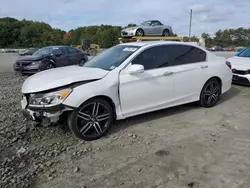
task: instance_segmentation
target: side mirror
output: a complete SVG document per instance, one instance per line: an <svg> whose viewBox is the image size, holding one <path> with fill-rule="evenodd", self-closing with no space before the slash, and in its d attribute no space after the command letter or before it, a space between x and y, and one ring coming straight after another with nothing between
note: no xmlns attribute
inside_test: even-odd
<svg viewBox="0 0 250 188"><path fill-rule="evenodd" d="M134 74L143 73L144 71L144 66L139 64L135 64L131 65L128 69L127 72L132 75Z"/></svg>

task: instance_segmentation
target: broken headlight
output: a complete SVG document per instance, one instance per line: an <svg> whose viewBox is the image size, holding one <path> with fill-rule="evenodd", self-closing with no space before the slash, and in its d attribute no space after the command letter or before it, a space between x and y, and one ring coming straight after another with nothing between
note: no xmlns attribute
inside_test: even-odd
<svg viewBox="0 0 250 188"><path fill-rule="evenodd" d="M30 96L29 102L29 106L33 107L46 106L54 106L62 103L69 95L72 91L72 89L64 89L62 90L56 91L48 93L44 93L32 94Z"/></svg>

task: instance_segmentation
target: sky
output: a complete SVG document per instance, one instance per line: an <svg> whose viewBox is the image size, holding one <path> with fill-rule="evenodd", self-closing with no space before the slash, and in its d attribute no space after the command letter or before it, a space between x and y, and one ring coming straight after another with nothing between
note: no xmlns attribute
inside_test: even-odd
<svg viewBox="0 0 250 188"><path fill-rule="evenodd" d="M23 19L47 22L54 28L59 28L66 31L82 26L106 24L124 26L130 23L140 24L142 22L146 20L156 19L167 25L171 25L175 34L188 36L189 29L190 9L193 9L192 30L192 35L200 36L200 34L204 32L212 34L220 29L244 27L250 27L250 11L246 10L250 8L250 0L124 0L42 0L0 0L0 17L13 17L19 19Z"/></svg>

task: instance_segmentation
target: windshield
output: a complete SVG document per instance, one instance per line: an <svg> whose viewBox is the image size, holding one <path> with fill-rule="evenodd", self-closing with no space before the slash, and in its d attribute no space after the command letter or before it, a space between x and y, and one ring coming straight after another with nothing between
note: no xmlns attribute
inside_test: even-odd
<svg viewBox="0 0 250 188"><path fill-rule="evenodd" d="M151 25L151 21L146 21L141 24L143 26L150 26Z"/></svg>
<svg viewBox="0 0 250 188"><path fill-rule="evenodd" d="M112 70L117 67L123 62L137 50L141 47L136 46L122 45L117 45L103 52L86 62L83 66L85 67L89 67L98 68L106 70Z"/></svg>
<svg viewBox="0 0 250 188"><path fill-rule="evenodd" d="M58 50L60 48L54 47L46 47L42 48L37 51L32 55L35 56L44 56L51 55L52 54L54 50Z"/></svg>
<svg viewBox="0 0 250 188"><path fill-rule="evenodd" d="M237 55L240 57L250 57L250 48L248 48L246 49L241 52L239 52L241 53Z"/></svg>

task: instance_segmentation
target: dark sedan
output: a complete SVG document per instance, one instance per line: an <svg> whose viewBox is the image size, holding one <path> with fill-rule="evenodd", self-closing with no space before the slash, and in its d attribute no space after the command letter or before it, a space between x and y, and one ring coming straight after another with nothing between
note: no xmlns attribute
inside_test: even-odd
<svg viewBox="0 0 250 188"><path fill-rule="evenodd" d="M34 55L22 57L15 62L13 66L14 70L18 72L25 73L36 73L36 72L45 70L57 67L67 66L72 65L83 64L88 60L88 56L87 55L84 51L68 46L49 46L40 49L33 54Z"/></svg>

